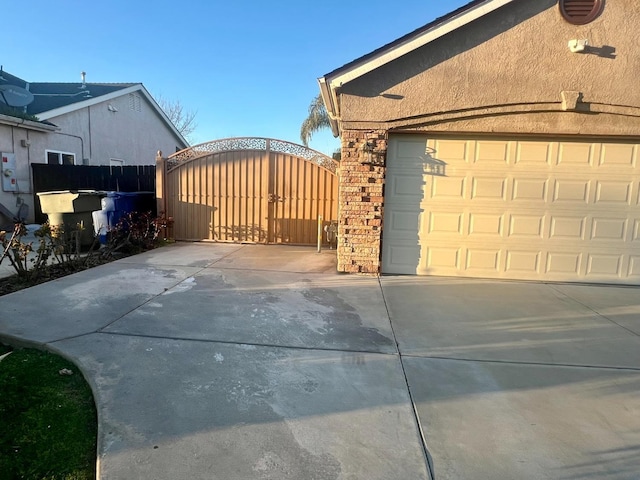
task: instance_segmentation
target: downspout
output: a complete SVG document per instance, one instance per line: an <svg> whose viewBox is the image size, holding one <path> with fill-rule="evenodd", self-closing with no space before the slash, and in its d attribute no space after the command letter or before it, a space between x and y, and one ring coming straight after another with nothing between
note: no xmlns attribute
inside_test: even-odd
<svg viewBox="0 0 640 480"><path fill-rule="evenodd" d="M81 144L81 153L83 158L82 161L84 158L84 141L82 137L77 135L70 134L61 132L55 132L56 134L63 135L79 139Z"/></svg>
<svg viewBox="0 0 640 480"><path fill-rule="evenodd" d="M89 106L87 107L88 115L88 124L89 144L89 162L92 157L92 141L91 120L91 107ZM84 151L83 153L83 165L84 163Z"/></svg>

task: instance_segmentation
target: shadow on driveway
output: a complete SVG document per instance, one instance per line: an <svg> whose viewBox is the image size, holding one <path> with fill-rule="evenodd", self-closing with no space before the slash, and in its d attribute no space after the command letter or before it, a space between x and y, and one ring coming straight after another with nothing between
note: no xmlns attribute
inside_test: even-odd
<svg viewBox="0 0 640 480"><path fill-rule="evenodd" d="M310 248L178 243L0 298L0 337L51 348L78 362L93 388L99 411L99 471L103 479L145 478L370 479L428 479L430 467L438 479L584 478L631 479L640 469L637 451L640 444L640 340L637 334L638 289L433 278L344 276L335 273L335 252L316 253Z"/></svg>

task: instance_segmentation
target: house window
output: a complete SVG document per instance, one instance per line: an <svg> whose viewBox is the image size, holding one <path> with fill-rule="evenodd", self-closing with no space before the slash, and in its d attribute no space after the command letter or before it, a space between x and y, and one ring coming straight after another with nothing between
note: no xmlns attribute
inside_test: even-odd
<svg viewBox="0 0 640 480"><path fill-rule="evenodd" d="M574 25L583 25L591 22L597 18L601 14L604 7L604 0L560 0L559 5L560 11L564 19L568 22Z"/></svg>
<svg viewBox="0 0 640 480"><path fill-rule="evenodd" d="M75 154L73 153L54 151L46 150L46 156L47 164L54 165L75 165Z"/></svg>

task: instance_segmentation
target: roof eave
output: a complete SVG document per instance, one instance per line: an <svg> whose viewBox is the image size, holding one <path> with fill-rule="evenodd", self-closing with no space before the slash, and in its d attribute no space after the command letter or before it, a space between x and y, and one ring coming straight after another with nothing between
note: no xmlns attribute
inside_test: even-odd
<svg viewBox="0 0 640 480"><path fill-rule="evenodd" d="M0 124L13 126L46 133L54 132L60 129L60 128L54 125L50 125L35 121L20 118L2 114L0 114Z"/></svg>
<svg viewBox="0 0 640 480"><path fill-rule="evenodd" d="M141 89L142 84L136 84L136 85L115 91L108 94L92 97L80 102L73 103L54 109L41 112L37 114L39 118L46 120L98 104L127 94L132 93Z"/></svg>
<svg viewBox="0 0 640 480"><path fill-rule="evenodd" d="M189 144L182 134L180 133L161 108L146 89L143 84L139 83L113 92L88 99L84 101L70 104L62 107L39 113L37 117L46 120L76 111L135 92L139 92L144 96L171 130L179 141L183 143L183 148L186 148Z"/></svg>
<svg viewBox="0 0 640 480"><path fill-rule="evenodd" d="M338 91L340 87L394 60L436 40L441 37L494 11L516 0L487 0L461 9L458 14L446 17L441 22L437 21L432 25L424 30L407 36L389 44L386 48L382 47L378 52L373 55L369 54L329 73L318 79L329 117L337 122L340 117Z"/></svg>
<svg viewBox="0 0 640 480"><path fill-rule="evenodd" d="M334 137L338 137L340 133L339 130L339 126L337 118L338 109L337 102L337 98L334 98L331 91L325 81L324 77L320 77L318 81L320 87L321 95L327 111L329 118L330 126Z"/></svg>

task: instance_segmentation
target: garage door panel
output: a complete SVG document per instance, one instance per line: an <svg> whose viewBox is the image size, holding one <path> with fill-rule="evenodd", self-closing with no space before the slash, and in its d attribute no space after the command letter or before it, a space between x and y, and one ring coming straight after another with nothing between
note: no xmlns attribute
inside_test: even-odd
<svg viewBox="0 0 640 480"><path fill-rule="evenodd" d="M462 252L461 248L442 246L436 246L432 247L427 247L425 252L426 264L427 270L432 274L438 274L441 270L447 272L454 270L459 270L460 266L460 261Z"/></svg>
<svg viewBox="0 0 640 480"><path fill-rule="evenodd" d="M509 220L508 236L515 239L534 238L543 238L544 234L544 225L545 219L544 215L518 214L511 214Z"/></svg>
<svg viewBox="0 0 640 480"><path fill-rule="evenodd" d="M590 239L597 241L617 241L622 242L626 241L628 220L627 219L605 218L600 218L594 217L592 221L591 235Z"/></svg>
<svg viewBox="0 0 640 480"><path fill-rule="evenodd" d="M542 254L542 252L534 250L524 250L510 249L506 251L506 264L505 268L507 273L511 273L515 275L525 275L534 277L539 274L540 268L540 261Z"/></svg>
<svg viewBox="0 0 640 480"><path fill-rule="evenodd" d="M549 164L551 164L553 145L548 143L534 142L518 142L517 144L515 162L517 166L523 166L528 169L539 167L547 168Z"/></svg>
<svg viewBox="0 0 640 480"><path fill-rule="evenodd" d="M582 261L582 253L566 252L558 252L550 251L546 257L546 264L545 273L552 274L569 275L571 278L580 276L580 268Z"/></svg>
<svg viewBox="0 0 640 480"><path fill-rule="evenodd" d="M479 274L487 274L491 273L496 274L499 272L499 267L501 255L501 251L497 248L493 249L489 248L472 247L468 247L466 251L464 268L467 272L471 273L475 272Z"/></svg>
<svg viewBox="0 0 640 480"><path fill-rule="evenodd" d="M548 178L514 178L512 192L510 199L515 202L536 202L545 203L547 200L548 182Z"/></svg>
<svg viewBox="0 0 640 480"><path fill-rule="evenodd" d="M510 163L510 142L506 141L488 141L478 144L475 150L475 154L474 163L477 165L481 165L489 167L492 166L503 166Z"/></svg>
<svg viewBox="0 0 640 480"><path fill-rule="evenodd" d="M628 277L634 279L640 279L640 255L636 255L638 256L631 256L629 264Z"/></svg>
<svg viewBox="0 0 640 480"><path fill-rule="evenodd" d="M436 176L430 177L431 181L431 199L436 200L442 200L447 201L455 199L464 199L465 195L467 179L464 177L441 177Z"/></svg>
<svg viewBox="0 0 640 480"><path fill-rule="evenodd" d="M557 161L557 165L562 166L572 166L587 167L593 165L594 161L594 155L596 148L596 144L586 143L561 142L559 146L559 151Z"/></svg>
<svg viewBox="0 0 640 480"><path fill-rule="evenodd" d="M591 277L595 276L600 277L606 276L617 277L622 276L623 255L605 254L590 254L587 259L587 266L586 273L587 277Z"/></svg>
<svg viewBox="0 0 640 480"><path fill-rule="evenodd" d="M469 236L473 237L502 236L503 232L504 215L500 214L480 213L469 213Z"/></svg>
<svg viewBox="0 0 640 480"><path fill-rule="evenodd" d="M447 162L452 162L465 164L470 162L471 155L469 155L469 142L465 140L459 140L439 139L434 142L433 152L431 152L434 157ZM422 144L427 144L424 140Z"/></svg>
<svg viewBox="0 0 640 480"><path fill-rule="evenodd" d="M419 221L420 215L412 210L399 210L399 209L392 212L385 221L385 227L388 224L389 229L393 229L393 235L400 237L407 235L409 235L414 238L417 238L417 230L419 226Z"/></svg>
<svg viewBox="0 0 640 480"><path fill-rule="evenodd" d="M427 151L425 142L421 140L416 141L407 141L396 144L396 158L404 162L414 162L419 159L424 157Z"/></svg>
<svg viewBox="0 0 640 480"><path fill-rule="evenodd" d="M632 203L633 182L613 181L598 181L596 184L596 195L595 204L616 205L631 205Z"/></svg>
<svg viewBox="0 0 640 480"><path fill-rule="evenodd" d="M452 234L463 235L463 213L435 212L431 212L428 216L429 220L428 221L427 230L429 234Z"/></svg>
<svg viewBox="0 0 640 480"><path fill-rule="evenodd" d="M402 195L386 199L383 238L383 273L402 273L388 261L390 252L401 246L404 254L395 253L395 264L404 262L403 273L413 270L418 274L540 280L624 283L640 284L640 165L637 160L639 146L622 143L603 144L595 142L545 141L509 139L489 139L433 140L413 136L412 141L422 138L421 148L413 147L417 152L432 144L434 159L446 163L446 176L425 175L422 169L398 168L408 162L397 162L392 153L388 159L387 181L392 185L396 175L420 180L417 194L408 202L397 204ZM397 211L414 213L402 225L393 219ZM391 136L390 145L403 142L405 137ZM397 231L390 231L389 222L398 223ZM449 157L439 157L441 151Z"/></svg>
<svg viewBox="0 0 640 480"><path fill-rule="evenodd" d="M390 182L387 184L388 191L393 198L395 203L412 202L420 202L424 195L423 190L424 182L421 176L399 173L392 177Z"/></svg>
<svg viewBox="0 0 640 480"><path fill-rule="evenodd" d="M507 180L503 178L475 176L472 179L472 183L471 198L481 200L498 200L503 201L506 197L506 192Z"/></svg>
<svg viewBox="0 0 640 480"><path fill-rule="evenodd" d="M421 247L416 241L412 242L402 242L401 240L395 242L387 248L385 250L383 261L398 274L419 274L419 267L421 256Z"/></svg>
<svg viewBox="0 0 640 480"><path fill-rule="evenodd" d="M557 204L585 204L589 203L591 187L591 180L559 179L555 178L553 184L553 194L552 201Z"/></svg>
<svg viewBox="0 0 640 480"><path fill-rule="evenodd" d="M631 144L606 144L602 146L598 167L603 171L607 171L611 170L615 173L619 173L622 169L626 169L627 171L634 170L638 165L638 146Z"/></svg>
<svg viewBox="0 0 640 480"><path fill-rule="evenodd" d="M586 216L574 216L552 215L551 219L550 236L551 239L580 241L584 239L588 217Z"/></svg>

